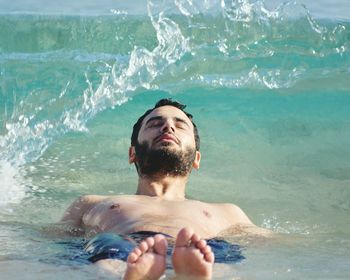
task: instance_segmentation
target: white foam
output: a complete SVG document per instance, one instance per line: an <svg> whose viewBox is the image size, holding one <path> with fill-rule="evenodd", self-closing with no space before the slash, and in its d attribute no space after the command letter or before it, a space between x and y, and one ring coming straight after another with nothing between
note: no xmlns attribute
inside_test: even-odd
<svg viewBox="0 0 350 280"><path fill-rule="evenodd" d="M25 186L23 183L23 178L17 168L13 166L8 162L0 159L0 210L4 210L9 203L18 203L24 198L25 194Z"/></svg>

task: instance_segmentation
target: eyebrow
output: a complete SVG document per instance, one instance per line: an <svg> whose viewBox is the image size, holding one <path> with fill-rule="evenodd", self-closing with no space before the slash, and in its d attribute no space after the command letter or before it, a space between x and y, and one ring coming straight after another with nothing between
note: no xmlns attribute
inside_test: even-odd
<svg viewBox="0 0 350 280"><path fill-rule="evenodd" d="M162 120L165 118L161 116L154 116L156 117L152 117L146 121L145 125L147 125L151 122L155 120ZM177 122L179 122L183 123L187 126L190 127L190 126L187 121L183 119L178 117L174 117L173 119Z"/></svg>

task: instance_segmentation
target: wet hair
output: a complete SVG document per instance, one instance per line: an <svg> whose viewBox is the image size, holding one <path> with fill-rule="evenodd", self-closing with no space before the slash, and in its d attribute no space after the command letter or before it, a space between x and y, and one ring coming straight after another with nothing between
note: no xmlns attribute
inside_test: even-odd
<svg viewBox="0 0 350 280"><path fill-rule="evenodd" d="M151 112L157 108L164 106L172 106L177 108L187 115L186 116L191 120L194 128L194 134L196 150L199 151L200 147L200 140L197 127L195 123L193 121L193 115L185 111L186 105L180 103L171 99L172 98L167 98L169 99L162 99L157 102L154 107L146 111L137 121L134 125L133 128L131 139L131 145L134 146L137 144L137 141L140 129L141 129L142 123L146 116L150 114Z"/></svg>

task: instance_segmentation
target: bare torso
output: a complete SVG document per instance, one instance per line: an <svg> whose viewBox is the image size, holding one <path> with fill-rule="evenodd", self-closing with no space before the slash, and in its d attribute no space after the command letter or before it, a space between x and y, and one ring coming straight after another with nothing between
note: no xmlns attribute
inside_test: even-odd
<svg viewBox="0 0 350 280"><path fill-rule="evenodd" d="M75 221L75 225L80 226L88 237L101 232L114 232L120 234L125 234L142 231L160 232L175 237L181 228L186 227L190 227L201 236L204 238L211 238L217 236L231 228L245 226L254 226L249 219L240 208L231 204L211 204L193 200L165 200L161 198L139 195L123 195L110 197L96 196L87 196L83 202L72 204L61 221L72 221L72 219L79 219L79 222ZM81 211L81 214L75 215L74 211Z"/></svg>

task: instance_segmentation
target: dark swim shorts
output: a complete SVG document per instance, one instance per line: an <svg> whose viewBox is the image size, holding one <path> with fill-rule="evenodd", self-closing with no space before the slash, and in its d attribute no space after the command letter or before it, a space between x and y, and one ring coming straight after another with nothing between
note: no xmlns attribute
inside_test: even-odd
<svg viewBox="0 0 350 280"><path fill-rule="evenodd" d="M126 236L122 236L112 233L103 233L99 234L86 243L84 247L89 256L88 261L95 262L102 259L119 259L125 261L132 250L138 243L147 237L152 236L158 233L146 231L148 232L139 232L130 234ZM211 239L206 241L208 245L210 245L215 256L215 263L239 263L246 258L242 255L242 247L236 244L232 244L222 239ZM168 249L168 255L171 255L172 249L170 246Z"/></svg>

